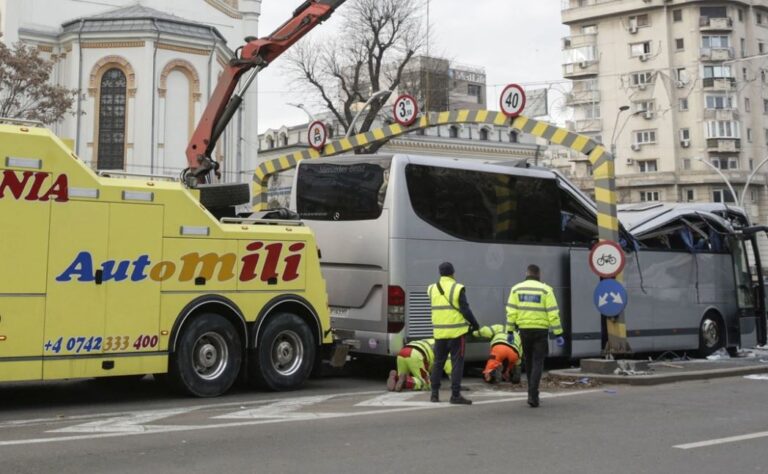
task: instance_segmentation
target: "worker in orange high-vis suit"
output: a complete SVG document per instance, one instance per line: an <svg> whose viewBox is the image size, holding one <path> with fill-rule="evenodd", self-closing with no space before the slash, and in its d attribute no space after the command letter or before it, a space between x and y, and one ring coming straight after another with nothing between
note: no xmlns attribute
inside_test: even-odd
<svg viewBox="0 0 768 474"><path fill-rule="evenodd" d="M497 383L501 381L510 381L513 383L519 383L521 370L523 352L520 337L516 330L513 332L512 337L508 337L508 334L504 325L500 324L489 326L484 326L473 332L473 336L490 340L491 351L487 362L483 372L483 377L486 383Z"/></svg>
<svg viewBox="0 0 768 474"><path fill-rule="evenodd" d="M565 343L564 334L560 319L558 306L552 287L541 281L541 272L539 266L531 264L527 267L525 280L512 287L507 304L507 329L510 339L514 337L514 332L519 330L522 346L525 353L525 366L528 382L528 405L534 408L539 406L539 386L544 364L544 360L548 354L548 335L552 334L558 347L563 347Z"/></svg>
<svg viewBox="0 0 768 474"><path fill-rule="evenodd" d="M388 391L417 390L431 390L430 373L434 357L434 349L435 339L414 340L404 346L398 354L396 359L397 369L390 372L387 382ZM447 360L444 366L445 373L450 376L452 369L451 361Z"/></svg>

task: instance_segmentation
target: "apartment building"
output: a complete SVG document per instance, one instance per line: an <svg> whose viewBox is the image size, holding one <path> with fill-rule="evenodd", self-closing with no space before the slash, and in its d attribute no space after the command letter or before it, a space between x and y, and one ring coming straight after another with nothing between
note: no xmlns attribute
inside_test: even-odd
<svg viewBox="0 0 768 474"><path fill-rule="evenodd" d="M563 76L572 81L572 89L566 100L573 111L573 120L567 124L574 131L589 135L613 150L616 158L617 185L620 203L656 201L681 202L738 202L740 196L732 196L723 175L739 195L753 172L759 167L744 195L744 203L755 222L767 224L768 196L766 189L768 165L762 166L768 152L768 0L563 0L561 21L570 28L570 36L563 39ZM587 192L593 188L589 163L585 157L573 157L574 178Z"/></svg>

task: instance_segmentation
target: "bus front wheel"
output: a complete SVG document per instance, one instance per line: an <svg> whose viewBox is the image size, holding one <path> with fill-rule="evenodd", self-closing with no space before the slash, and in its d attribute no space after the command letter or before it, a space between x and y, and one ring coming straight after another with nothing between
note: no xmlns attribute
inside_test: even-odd
<svg viewBox="0 0 768 474"><path fill-rule="evenodd" d="M724 327L718 315L711 313L707 313L702 320L699 329L699 348L698 352L700 357L705 357L710 355L725 346L725 334Z"/></svg>
<svg viewBox="0 0 768 474"><path fill-rule="evenodd" d="M251 375L259 385L272 391L292 390L300 387L308 378L313 368L316 355L316 348L315 341L312 331L305 321L297 315L289 313L278 313L270 317L260 335L255 348L252 352L250 361Z"/></svg>
<svg viewBox="0 0 768 474"><path fill-rule="evenodd" d="M169 378L182 391L197 397L214 397L225 393L234 383L239 373L242 360L242 347L240 337L231 323L223 316L213 313L206 313L198 316L183 326L175 351L170 358Z"/></svg>

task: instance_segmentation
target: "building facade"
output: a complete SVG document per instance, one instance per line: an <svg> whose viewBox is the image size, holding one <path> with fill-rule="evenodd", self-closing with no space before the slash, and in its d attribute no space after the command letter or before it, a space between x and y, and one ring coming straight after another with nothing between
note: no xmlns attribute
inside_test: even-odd
<svg viewBox="0 0 768 474"><path fill-rule="evenodd" d="M717 171L723 173L739 195L750 175L768 156L768 61L768 0L694 1L690 0L563 0L562 22L570 28L570 36L563 39L563 76L572 81L572 89L567 99L575 114L567 126L574 131L589 135L613 150L616 158L617 185L620 203L651 201L686 202L738 202L739 196L734 197ZM743 203L754 221L766 224L768 209L766 186L767 165L754 175ZM585 190L594 189L587 157L572 156L577 162L573 164L571 175Z"/></svg>
<svg viewBox="0 0 768 474"><path fill-rule="evenodd" d="M72 113L52 127L56 135L73 140L76 154L94 169L177 176L186 166L186 146L223 68L246 36L257 36L261 0L142 0L106 0L97 2L81 0L0 0L0 30L3 42L9 45L19 41L37 48L44 58L54 61L52 80L59 85L79 91ZM244 131L257 129L256 87L252 87L246 97L245 103L215 149L215 158L221 162L225 182L248 181L255 167L257 147L242 142L248 137Z"/></svg>

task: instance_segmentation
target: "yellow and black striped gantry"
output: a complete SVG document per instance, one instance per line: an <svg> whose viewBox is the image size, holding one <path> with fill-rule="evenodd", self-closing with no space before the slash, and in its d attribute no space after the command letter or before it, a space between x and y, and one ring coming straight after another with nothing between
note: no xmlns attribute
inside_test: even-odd
<svg viewBox="0 0 768 474"><path fill-rule="evenodd" d="M307 149L278 157L260 164L255 171L252 201L253 208L257 211L266 209L268 179L273 174L293 168L302 160L333 156L353 150L381 140L393 138L420 129L449 124L485 124L498 126L509 125L512 130L543 138L554 144L561 145L587 155L592 166L595 185L595 197L597 208L597 221L600 240L618 241L617 195L615 189L615 172L613 156L600 144L590 138L544 122L521 116L511 119L500 112L484 110L459 110L455 111L424 114L410 126L395 124L327 143L321 151ZM630 349L626 335L626 326L623 314L616 318L607 318L608 343L605 349L607 353L629 353ZM514 203L499 204L513 210ZM499 188L506 188L502 182Z"/></svg>

